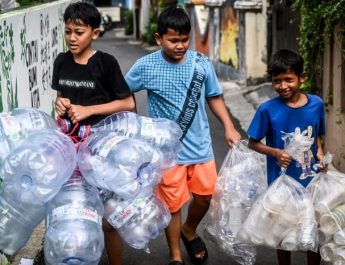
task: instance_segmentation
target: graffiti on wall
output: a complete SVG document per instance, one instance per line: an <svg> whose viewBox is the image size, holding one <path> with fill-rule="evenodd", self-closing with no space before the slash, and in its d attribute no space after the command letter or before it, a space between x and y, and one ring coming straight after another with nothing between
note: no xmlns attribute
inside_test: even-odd
<svg viewBox="0 0 345 265"><path fill-rule="evenodd" d="M238 50L239 26L239 22L234 9L233 4L235 1L231 0L227 0L223 6L221 13L221 25L220 32L221 34L220 39L219 56L219 60L223 63L227 64L231 66L235 69L239 69Z"/></svg>
<svg viewBox="0 0 345 265"><path fill-rule="evenodd" d="M54 59L57 57L58 53L63 51L65 46L63 38L63 22L61 17L64 10L71 1L69 0L62 0L30 9L23 9L0 15L0 51L1 55L0 76L0 111L6 111L16 107L32 107L41 109L49 113L54 113L52 101L53 103L57 93L51 89L51 83Z"/></svg>

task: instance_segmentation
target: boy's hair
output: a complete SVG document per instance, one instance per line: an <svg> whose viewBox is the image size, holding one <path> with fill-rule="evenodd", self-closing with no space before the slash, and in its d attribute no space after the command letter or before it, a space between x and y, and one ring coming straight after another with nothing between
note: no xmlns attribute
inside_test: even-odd
<svg viewBox="0 0 345 265"><path fill-rule="evenodd" d="M158 33L161 37L165 34L167 33L169 27L180 34L189 34L191 30L191 23L188 15L183 8L179 7L171 6L162 11L158 18Z"/></svg>
<svg viewBox="0 0 345 265"><path fill-rule="evenodd" d="M64 20L65 23L69 21L71 21L77 25L86 25L86 26L90 25L92 29L99 28L101 21L101 16L98 10L94 5L84 2L77 2L69 5L66 9L63 16Z"/></svg>
<svg viewBox="0 0 345 265"><path fill-rule="evenodd" d="M267 72L269 76L270 77L275 76L285 72L290 71L294 73L298 76L300 76L303 72L304 63L303 59L297 52L287 49L281 49L274 53L272 57L271 58Z"/></svg>

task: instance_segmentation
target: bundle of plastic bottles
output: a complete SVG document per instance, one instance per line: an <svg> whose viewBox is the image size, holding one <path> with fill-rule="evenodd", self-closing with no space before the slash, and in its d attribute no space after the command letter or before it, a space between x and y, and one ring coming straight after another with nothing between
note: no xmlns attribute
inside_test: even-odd
<svg viewBox="0 0 345 265"><path fill-rule="evenodd" d="M238 233L252 206L256 200L267 188L265 166L263 156L249 149L248 149L246 141L242 141L229 150L220 170L217 180L215 193L211 201L210 214L210 221L206 226L206 235L211 236L221 248L240 264L247 265L251 265L255 263L255 257L256 251L254 246L243 241L238 237Z"/></svg>
<svg viewBox="0 0 345 265"><path fill-rule="evenodd" d="M318 239L319 237L320 252L322 259L333 264L338 265L345 264L345 192L344 194L345 186L345 174L333 171L329 171L326 173L322 173L318 176L314 178L307 188L310 193L311 193L315 208L316 218L319 224Z"/></svg>
<svg viewBox="0 0 345 265"><path fill-rule="evenodd" d="M0 249L5 253L11 255L13 254L25 245L36 226L44 219L47 204L57 193L63 184L71 175L77 163L77 155L75 146L72 140L64 134L58 131L56 121L45 113L35 109L23 108L19 108L9 112L0 114L0 128L1 142L3 145L1 156L2 162L0 170L3 181L0 193Z"/></svg>
<svg viewBox="0 0 345 265"><path fill-rule="evenodd" d="M150 119L124 112L114 115L90 129L91 134L81 146L78 157L76 146L53 118L38 109L19 108L7 113L0 114L0 139L4 147L1 151L0 158L2 163L1 170L2 182L0 192L0 250L7 254L12 255L25 245L36 226L46 217L46 233L44 245L45 259L51 264L97 264L103 250L103 235L101 227L101 217L106 218L120 233L128 244L137 248L145 248L150 240L154 238L167 226L170 219L170 213L153 193L153 187L160 181L162 172L175 164L180 146L179 139L182 133L179 127L172 122L164 119ZM114 222L118 214L129 213L130 210L132 215L120 223ZM113 196L99 198L98 188ZM107 205L105 216L103 202ZM126 128L119 126L126 123ZM100 124L107 125L100 128ZM140 129L134 127L139 125Z"/></svg>

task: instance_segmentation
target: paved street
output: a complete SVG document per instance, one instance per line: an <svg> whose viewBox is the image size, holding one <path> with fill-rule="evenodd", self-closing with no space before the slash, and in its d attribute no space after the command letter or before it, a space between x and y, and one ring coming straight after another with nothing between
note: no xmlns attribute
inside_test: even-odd
<svg viewBox="0 0 345 265"><path fill-rule="evenodd" d="M151 49L144 49L140 43L131 41L126 38L115 37L115 31L111 31L106 33L100 40L96 42L94 48L100 50L113 54L118 60L124 75L130 67L137 59L153 50ZM244 138L246 137L244 132L250 121L255 110L253 103L248 102L248 98L245 98L243 92L252 89L240 87L234 82L222 82L224 89L224 97L227 105L232 115L236 126ZM123 265L163 265L168 263L168 248L163 234L149 244L150 251L150 255L142 250L136 250L129 247L125 247L123 261ZM214 149L218 168L219 168L228 150L223 138L223 130L221 125L211 114L209 115L212 133ZM204 265L228 265L237 264L227 255L219 250L215 244L208 240L206 240L209 252L209 261ZM18 254L13 264L18 264L21 257L33 258L40 244L41 237L45 227L42 225L35 235L35 240L28 243L27 247ZM257 265L272 265L277 264L274 250L265 248L259 248L257 256ZM139 114L145 114L145 93L138 93L136 96ZM299 265L306 264L305 255L301 253L294 253L292 265ZM207 217L204 222L200 227L199 234L203 236L204 226L208 221ZM105 255L101 261L100 265L107 265L108 263ZM188 260L186 251L183 254L187 265L191 264ZM257 94L257 100L264 99L266 95ZM183 251L185 250L181 244Z"/></svg>

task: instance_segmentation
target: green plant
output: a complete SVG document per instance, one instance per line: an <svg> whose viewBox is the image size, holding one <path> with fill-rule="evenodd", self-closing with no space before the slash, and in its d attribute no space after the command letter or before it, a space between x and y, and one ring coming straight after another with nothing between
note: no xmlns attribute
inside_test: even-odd
<svg viewBox="0 0 345 265"><path fill-rule="evenodd" d="M133 16L133 10L126 10L124 15L125 21L125 34L128 35L132 35L134 30L133 21L134 17Z"/></svg>
<svg viewBox="0 0 345 265"><path fill-rule="evenodd" d="M322 70L322 56L326 45L333 34L337 26L340 28L340 43L342 43L342 53L345 59L345 0L296 0L293 7L301 13L300 36L299 42L300 46L300 52L305 62L305 68L308 74L308 79L303 88L308 92L320 93L319 89L317 85L318 77Z"/></svg>

